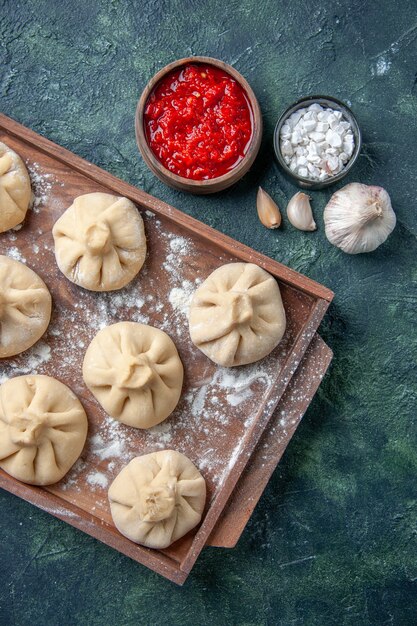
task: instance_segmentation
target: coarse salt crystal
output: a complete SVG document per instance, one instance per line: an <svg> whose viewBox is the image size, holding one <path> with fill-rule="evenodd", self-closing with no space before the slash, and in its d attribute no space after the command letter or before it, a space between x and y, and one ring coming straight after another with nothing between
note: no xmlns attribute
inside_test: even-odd
<svg viewBox="0 0 417 626"><path fill-rule="evenodd" d="M330 156L327 161L328 166L331 171L336 171L339 165L339 159L335 156Z"/></svg>
<svg viewBox="0 0 417 626"><path fill-rule="evenodd" d="M320 175L320 171L316 166L311 163L308 163L307 170L308 168L309 173L315 177L316 177Z"/></svg>
<svg viewBox="0 0 417 626"><path fill-rule="evenodd" d="M311 132L309 136L310 136L310 139L317 143L323 142L325 138L325 136L323 133L317 132Z"/></svg>
<svg viewBox="0 0 417 626"><path fill-rule="evenodd" d="M329 145L333 147L340 147L342 144L342 137L334 130L329 129L326 134L325 138Z"/></svg>
<svg viewBox="0 0 417 626"><path fill-rule="evenodd" d="M329 108L323 108L319 103L313 103L307 108L298 109L285 120L280 132L280 146L282 155L290 170L297 173L301 176L316 180L324 180L340 172L348 162L354 151L354 137L350 122L343 117L343 112Z"/></svg>
<svg viewBox="0 0 417 626"><path fill-rule="evenodd" d="M302 116L305 112L305 109L300 109L294 113L291 117L289 121L290 126L294 127L298 122Z"/></svg>
<svg viewBox="0 0 417 626"><path fill-rule="evenodd" d="M322 111L322 107L318 103L314 103L308 107L308 111L313 111L318 112Z"/></svg>
<svg viewBox="0 0 417 626"><path fill-rule="evenodd" d="M284 138L289 138L291 135L291 128L288 124L284 124L282 127L281 132L281 136Z"/></svg>
<svg viewBox="0 0 417 626"><path fill-rule="evenodd" d="M283 142L281 150L282 150L283 155L287 155L291 156L293 153L293 149L292 145L290 141L287 140Z"/></svg>
<svg viewBox="0 0 417 626"><path fill-rule="evenodd" d="M322 133L326 133L329 128L329 124L325 122L317 122L317 123L315 128L317 132Z"/></svg>
<svg viewBox="0 0 417 626"><path fill-rule="evenodd" d="M314 131L315 130L317 126L317 122L313 119L309 119L311 120L306 120L304 123L304 129L308 132Z"/></svg>

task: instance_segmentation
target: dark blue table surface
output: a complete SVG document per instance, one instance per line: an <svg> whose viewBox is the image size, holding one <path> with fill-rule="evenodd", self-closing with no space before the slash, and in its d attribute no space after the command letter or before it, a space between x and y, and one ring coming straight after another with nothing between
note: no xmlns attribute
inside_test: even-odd
<svg viewBox="0 0 417 626"><path fill-rule="evenodd" d="M334 363L263 496L239 544L234 550L205 549L184 588L180 588L100 543L5 492L0 492L0 625L12 625L199 625L408 625L417 624L416 365L417 247L416 192L417 144L417 14L415 1L276 1L270 0L148 1L0 1L0 79L1 111L107 170L264 253L327 285L337 294L320 331L335 353ZM212 197L195 197L167 188L152 175L136 152L133 122L136 102L147 80L169 61L195 54L211 55L232 64L249 80L260 101L265 125L263 147L252 171L234 188ZM283 208L297 188L283 177L272 159L272 133L277 117L286 106L301 96L317 92L335 96L350 104L364 133L362 156L346 181L383 185L389 192L399 221L387 243L370 255L347 256L325 239L322 212L333 190L311 193L318 232L301 234L290 226L285 216L282 230L267 231L259 224L255 209L256 188L261 184Z"/></svg>

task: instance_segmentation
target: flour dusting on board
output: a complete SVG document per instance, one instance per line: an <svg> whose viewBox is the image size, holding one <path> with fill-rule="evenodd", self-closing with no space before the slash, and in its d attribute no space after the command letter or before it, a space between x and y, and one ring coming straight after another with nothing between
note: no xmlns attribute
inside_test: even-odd
<svg viewBox="0 0 417 626"><path fill-rule="evenodd" d="M60 484L69 500L88 487L93 497L93 509L107 509L107 489L121 469L135 456L169 448L175 449L187 455L203 472L213 496L237 459L245 439L274 385L279 367L287 348L284 341L281 353L267 357L258 363L229 369L216 366L191 344L188 328L188 310L194 292L211 270L201 260L203 253L196 240L170 231L155 214L148 211L144 214L145 228L152 229L152 237L158 237L158 259L149 258L139 274L126 288L113 292L97 293L75 287L57 272L51 234L36 227L26 247L19 248L19 233L12 233L16 238L7 251L14 258L23 258L19 249L24 249L28 264L41 274L48 285L54 286L58 276L60 291L52 292L59 305L54 308L50 326L41 341L25 353L7 360L1 372L1 382L11 376L30 373L43 373L55 376L69 385L82 401L90 417L89 434L83 454ZM167 420L147 430L128 427L105 414L86 389L82 377L82 363L86 349L97 332L106 326L121 321L133 321L153 325L167 332L177 345L185 368L184 389L178 406ZM34 166L30 171L42 204L56 182L44 175ZM218 265L229 260L218 257ZM153 261L158 270L151 270Z"/></svg>
<svg viewBox="0 0 417 626"><path fill-rule="evenodd" d="M171 421L169 419L149 429L147 433L149 441L155 448L162 449L169 447L171 443L173 435L173 430Z"/></svg>
<svg viewBox="0 0 417 626"><path fill-rule="evenodd" d="M96 472L89 473L86 478L87 483L94 488L96 487L100 487L103 489L107 487L108 483L108 477L103 473L98 471L94 471Z"/></svg>
<svg viewBox="0 0 417 626"><path fill-rule="evenodd" d="M51 349L45 341L40 340L31 348L24 353L12 359L8 359L8 363L3 366L2 370L0 370L0 385L9 378L15 376L19 376L29 374L34 374L43 373L43 367L51 358Z"/></svg>
<svg viewBox="0 0 417 626"><path fill-rule="evenodd" d="M52 174L48 173L42 173L41 166L37 163L31 163L28 167L32 187L34 195L32 209L34 213L38 213L47 200L53 185L54 178Z"/></svg>
<svg viewBox="0 0 417 626"><path fill-rule="evenodd" d="M6 252L7 256L8 256L12 259L23 263L26 263L26 259L16 246L11 246L13 247L8 248Z"/></svg>
<svg viewBox="0 0 417 626"><path fill-rule="evenodd" d="M179 312L183 315L188 317L188 314L191 302L196 286L195 284L188 280L183 280L180 287L173 287L169 293L168 298L169 302L175 311Z"/></svg>
<svg viewBox="0 0 417 626"><path fill-rule="evenodd" d="M99 432L91 439L91 453L101 461L107 461L114 458L121 459L128 463L129 457L127 450L128 444L132 442L131 434L133 429L127 427L107 415L102 422Z"/></svg>

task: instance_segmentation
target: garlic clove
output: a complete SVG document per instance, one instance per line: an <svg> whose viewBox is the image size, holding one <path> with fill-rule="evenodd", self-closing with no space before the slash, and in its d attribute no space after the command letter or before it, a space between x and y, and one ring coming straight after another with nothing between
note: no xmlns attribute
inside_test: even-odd
<svg viewBox="0 0 417 626"><path fill-rule="evenodd" d="M374 250L385 241L396 225L396 217L392 207L390 198L386 190L381 187L367 185L359 183L350 183L333 194L324 210L325 233L330 243L340 248L345 252L351 254L370 252Z"/></svg>
<svg viewBox="0 0 417 626"><path fill-rule="evenodd" d="M267 193L260 187L259 187L257 195L257 210L259 219L264 226L271 229L279 227L282 219L281 214L277 205Z"/></svg>
<svg viewBox="0 0 417 626"><path fill-rule="evenodd" d="M314 231L317 227L313 217L310 203L310 199L308 195L302 192L297 192L290 200L287 206L287 215L290 222L297 229L304 231Z"/></svg>

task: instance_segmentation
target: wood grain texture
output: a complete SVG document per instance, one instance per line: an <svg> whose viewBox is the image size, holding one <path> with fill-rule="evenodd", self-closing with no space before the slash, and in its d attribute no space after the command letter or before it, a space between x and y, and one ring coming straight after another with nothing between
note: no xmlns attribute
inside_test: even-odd
<svg viewBox="0 0 417 626"><path fill-rule="evenodd" d="M250 250L114 177L2 116L0 120L0 139L17 151L36 174L48 182L46 190L18 233L6 233L0 240L0 251L6 253L12 245L45 281L51 291L54 303L54 314L47 340L52 356L40 372L56 376L73 389L81 399L89 415L90 433L80 467L60 483L42 490L21 485L3 473L0 484L18 495L31 493L30 500L43 508L50 497L51 509L60 501L60 511L69 510L67 521L176 582L183 582L205 544L270 419L272 414L308 347L333 295L323 287L271 260ZM112 458L112 465L95 451L93 443L103 433L107 417L83 385L80 368L85 349L101 325L121 320L146 321L167 331L174 339L185 367L185 382L182 399L169 421L172 434L169 446L184 452L199 467L203 458L212 460L203 472L208 488L207 511L199 528L163 551L152 551L134 544L119 534L113 526L107 501L107 485L127 461L116 454ZM203 419L192 423L192 401L221 375L219 369L191 345L186 320L177 316L169 307L169 293L178 277L165 268L173 240L185 243L181 262L174 257L174 265L182 264L180 282L202 280L214 269L224 263L240 260L256 262L276 277L280 285L287 316L287 330L282 342L261 364L268 377L267 385L257 378L251 386L251 396L245 403L234 407L228 403L226 391L220 387L218 400L221 414L227 417L215 430L211 422L206 429ZM61 275L55 263L51 231L52 225L77 195L93 191L102 191L125 195L136 203L144 218L150 252L143 269L127 290L130 300L117 305L113 295L99 294L82 290ZM128 433L127 457L149 452L162 442L149 432L123 427L117 433ZM25 355L4 362L11 376L25 363ZM102 484L95 484L91 476L92 470L100 473ZM236 372L249 372L246 366ZM213 435L217 446L212 445Z"/></svg>
<svg viewBox="0 0 417 626"><path fill-rule="evenodd" d="M235 547L272 474L280 460L288 443L288 438L292 437L320 384L330 364L333 354L331 350L317 333L307 350L305 355L281 399L267 427L238 482L229 501L208 540L207 545L229 548Z"/></svg>
<svg viewBox="0 0 417 626"><path fill-rule="evenodd" d="M268 426L243 473L206 544L215 547L231 548L235 546L285 449L310 403L331 361L332 352L321 338L316 334L274 413ZM186 573L172 566L171 560L159 551L147 549L125 540L111 522L106 522L78 507L69 501L63 502L61 496L38 487L34 487L17 481L0 470L0 486L56 517L103 542L133 559L155 570L178 584L183 584L187 577ZM284 411L287 425L286 430L280 423Z"/></svg>

